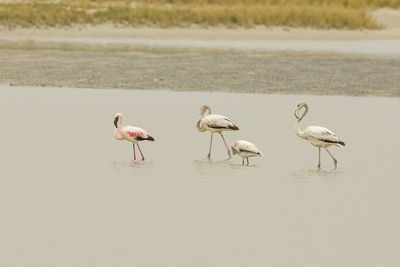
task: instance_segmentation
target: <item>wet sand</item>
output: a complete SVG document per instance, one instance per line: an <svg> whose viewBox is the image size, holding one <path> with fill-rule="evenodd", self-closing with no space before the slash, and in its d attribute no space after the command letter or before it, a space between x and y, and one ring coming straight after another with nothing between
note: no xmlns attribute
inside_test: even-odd
<svg viewBox="0 0 400 267"><path fill-rule="evenodd" d="M400 205L397 153L400 148L397 119L400 109L399 98L253 94L120 90L95 90L64 88L0 87L0 119L4 128L0 133L1 221L0 266L97 266L305 266L310 267L331 266L398 267ZM213 163L206 160L209 138L208 133L198 133L194 127L200 105L208 103L214 112L227 115L240 127L241 131L226 133L228 144L240 138L254 142L264 153L265 157L251 160L252 166L243 168L238 157L225 162L226 153L222 141L215 137ZM307 101L311 109L301 126L322 125L331 129L347 143L345 149L331 148L339 162L338 171L332 171L333 164L326 152L322 156L322 171L316 171L317 150L295 135L293 110L298 100ZM124 112L125 123L141 126L153 134L157 142L141 144L147 161L132 163L131 144L117 141L112 137L114 112Z"/></svg>
<svg viewBox="0 0 400 267"><path fill-rule="evenodd" d="M127 26L110 24L92 25L78 25L70 27L25 28L15 28L11 30L0 26L0 36L5 39L10 38L46 39L47 38L70 38L111 39L115 40L127 38L130 39L149 39L172 40L269 40L292 41L306 40L327 41L340 41L385 40L400 40L400 10L382 9L375 12L374 15L387 28L380 30L342 30L332 29L326 30L307 28L275 27L271 27L257 26L253 28L240 28L212 27L204 28L197 26L193 26L189 28L163 28L141 27L136 28Z"/></svg>
<svg viewBox="0 0 400 267"><path fill-rule="evenodd" d="M400 57L355 56L303 53L270 53L198 52L156 51L150 50L146 52L79 51L0 49L0 56L0 77L0 84L71 87L78 88L99 88L152 89L187 91L207 91L306 94L363 96L367 95L400 97Z"/></svg>
<svg viewBox="0 0 400 267"><path fill-rule="evenodd" d="M344 95L363 96L367 95L382 96L400 96L400 47L399 11L381 9L374 13L380 20L386 18L385 22L388 26L385 30L367 31L324 30L256 27L252 29L199 28L181 29L133 28L108 25L37 29L28 28L0 29L0 63L0 85L53 86L83 88L165 89L183 91L216 91L297 94Z"/></svg>
<svg viewBox="0 0 400 267"><path fill-rule="evenodd" d="M31 39L24 37L12 37L8 38L0 37L0 48L35 50L41 49L62 50L106 51L133 51L133 52L145 50L179 52L183 51L208 53L213 52L260 53L269 53L273 52L288 53L308 53L358 55L367 55L390 56L400 57L400 40L336 40L332 41L322 40L253 40L219 39L215 40L183 39L153 39L131 38L93 38L79 37L75 38L61 37L36 37Z"/></svg>

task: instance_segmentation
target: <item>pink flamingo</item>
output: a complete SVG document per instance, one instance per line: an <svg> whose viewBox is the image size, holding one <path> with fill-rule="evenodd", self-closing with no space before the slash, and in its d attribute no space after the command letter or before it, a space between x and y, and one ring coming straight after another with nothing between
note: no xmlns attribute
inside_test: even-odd
<svg viewBox="0 0 400 267"><path fill-rule="evenodd" d="M136 160L135 144L137 144L137 146L142 157L143 162L144 161L144 157L139 145L139 142L142 141L147 140L152 142L155 140L152 136L147 133L147 131L141 128L128 125L124 126L121 126L123 118L123 116L121 113L117 113L114 120L114 124L116 128L114 131L114 137L118 140L126 140L133 143L134 160Z"/></svg>

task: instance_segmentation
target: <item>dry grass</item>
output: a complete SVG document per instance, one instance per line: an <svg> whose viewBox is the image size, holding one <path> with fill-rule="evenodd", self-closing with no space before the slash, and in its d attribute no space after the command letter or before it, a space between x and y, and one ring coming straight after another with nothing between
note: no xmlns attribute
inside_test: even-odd
<svg viewBox="0 0 400 267"><path fill-rule="evenodd" d="M275 26L306 27L325 29L331 28L344 29L378 29L382 27L366 12L370 9L384 6L395 7L400 7L400 0L265 0L139 0L135 1L127 0L114 1L108 0L91 1L87 0L70 0L56 1L44 0L30 1L26 0L16 3L0 3L0 24L10 27L21 26L27 27L32 26L64 26L87 23L96 24L109 22L134 26L187 27L195 24L203 26L252 27L256 25Z"/></svg>
<svg viewBox="0 0 400 267"><path fill-rule="evenodd" d="M176 4L199 5L233 5L237 4L246 5L260 5L258 4L265 5L335 5L345 7L359 8L366 7L391 7L395 8L400 6L400 0L137 0L135 1L123 1L126 2L133 2L145 4L153 4L157 5L164 4ZM76 2L82 2L82 0L70 0L69 3ZM111 2L108 0L100 0L99 2L105 3L106 2Z"/></svg>

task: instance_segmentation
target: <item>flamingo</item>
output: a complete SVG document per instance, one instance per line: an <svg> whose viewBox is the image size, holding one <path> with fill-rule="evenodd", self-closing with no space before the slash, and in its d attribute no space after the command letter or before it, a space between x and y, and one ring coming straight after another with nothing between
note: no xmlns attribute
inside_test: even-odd
<svg viewBox="0 0 400 267"><path fill-rule="evenodd" d="M141 128L128 125L124 126L121 126L123 118L123 115L120 113L116 113L114 121L114 124L116 128L114 131L114 137L118 140L126 140L133 143L134 160L136 160L135 144L137 144L137 146L142 157L142 161L144 161L144 157L139 145L139 142L142 141L147 140L152 142L155 140L152 136L147 133L147 131Z"/></svg>
<svg viewBox="0 0 400 267"><path fill-rule="evenodd" d="M335 169L337 168L337 161L330 152L327 147L334 145L340 147L344 147L345 143L338 138L332 131L326 128L318 126L309 126L302 131L299 129L301 120L305 117L308 112L308 105L304 102L299 102L296 107L294 112L294 116L298 119L295 126L295 131L297 135L301 138L308 140L314 146L318 147L319 151L319 159L317 167L319 170L321 165L320 161L321 151L321 146L325 149L334 161ZM303 115L299 116L298 112L304 108Z"/></svg>
<svg viewBox="0 0 400 267"><path fill-rule="evenodd" d="M237 154L242 157L242 165L244 165L244 161L246 158L247 162L247 165L249 165L249 157L261 156L262 158L263 154L253 143L243 140L239 140L235 141L233 146L231 147L233 155Z"/></svg>
<svg viewBox="0 0 400 267"><path fill-rule="evenodd" d="M211 151L212 147L213 135L216 133L220 134L226 147L229 158L231 160L231 153L225 140L222 131L235 131L240 129L226 117L221 115L215 114L211 114L211 108L204 104L201 108L200 117L198 118L196 126L199 132L209 131L211 134L210 144L208 156L209 160L211 157ZM204 115L206 111L208 111L208 115Z"/></svg>

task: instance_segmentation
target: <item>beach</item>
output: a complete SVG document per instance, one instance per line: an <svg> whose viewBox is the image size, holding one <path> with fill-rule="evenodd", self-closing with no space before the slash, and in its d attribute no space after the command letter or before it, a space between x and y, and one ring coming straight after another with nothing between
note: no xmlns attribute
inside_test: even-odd
<svg viewBox="0 0 400 267"><path fill-rule="evenodd" d="M107 88L176 90L181 91L208 91L295 94L351 95L362 96L369 95L384 96L400 96L400 77L395 70L400 68L400 59L371 56L313 55L293 54L248 54L226 53L161 53L139 52L106 52L43 50L0 50L0 60L7 63L0 66L0 84L68 87L81 88Z"/></svg>
<svg viewBox="0 0 400 267"><path fill-rule="evenodd" d="M261 93L378 96L400 96L400 78L396 70L400 69L400 30L397 15L388 16L384 8L376 16L386 18L387 28L382 30L321 30L278 27L273 28L257 27L251 29L203 28L136 28L110 25L84 26L57 28L32 28L0 29L0 61L7 63L0 66L0 85L50 86L84 88L99 88L150 89L192 91L251 92Z"/></svg>

